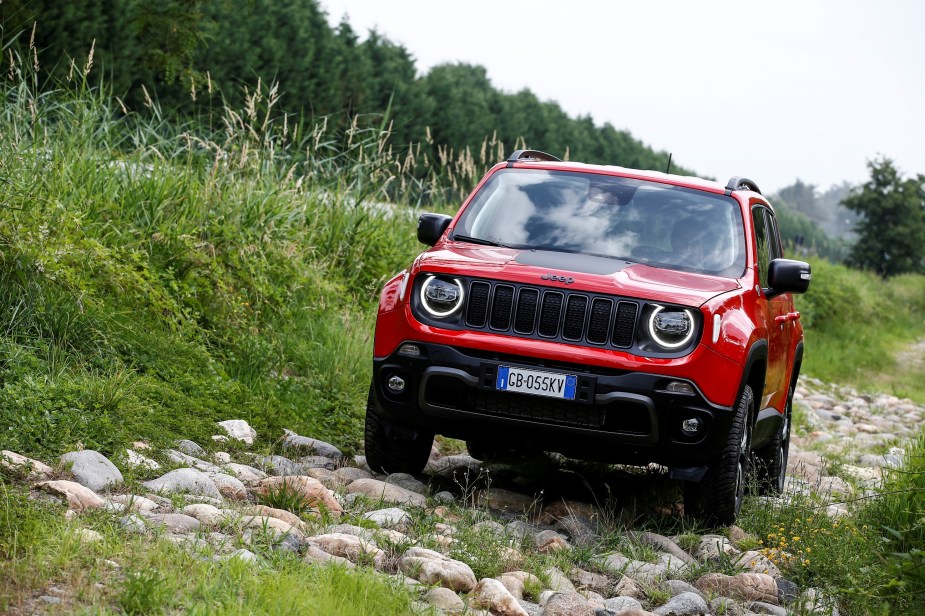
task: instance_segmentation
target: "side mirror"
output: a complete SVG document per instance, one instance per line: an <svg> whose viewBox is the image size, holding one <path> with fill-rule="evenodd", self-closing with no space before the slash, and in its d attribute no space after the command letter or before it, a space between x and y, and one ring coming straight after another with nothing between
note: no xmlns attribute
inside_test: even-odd
<svg viewBox="0 0 925 616"><path fill-rule="evenodd" d="M768 278L768 288L764 290L766 297L770 298L785 293L803 293L808 289L811 279L811 268L808 263L799 261L781 258L772 260L769 265Z"/></svg>
<svg viewBox="0 0 925 616"><path fill-rule="evenodd" d="M433 247L446 230L452 220L450 216L439 214L425 213L420 216L418 221L417 236L419 242Z"/></svg>

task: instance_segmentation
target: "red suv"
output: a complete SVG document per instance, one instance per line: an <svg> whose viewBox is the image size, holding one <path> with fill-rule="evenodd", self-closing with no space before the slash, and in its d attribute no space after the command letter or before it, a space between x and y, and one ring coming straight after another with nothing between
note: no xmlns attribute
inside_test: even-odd
<svg viewBox="0 0 925 616"><path fill-rule="evenodd" d="M613 463L666 465L672 478L684 481L686 510L715 523L733 522L748 484L768 494L782 490L788 453L792 397L802 361L803 333L791 294L806 291L812 274L807 263L785 259L773 209L752 181L735 176L726 184L657 172L561 161L543 152L520 150L490 170L454 217L424 213L418 223L418 240L431 246L385 285L380 298L365 433L367 463L376 471L417 473L425 466L435 433L465 440L474 457L510 448L555 451L569 457Z"/></svg>

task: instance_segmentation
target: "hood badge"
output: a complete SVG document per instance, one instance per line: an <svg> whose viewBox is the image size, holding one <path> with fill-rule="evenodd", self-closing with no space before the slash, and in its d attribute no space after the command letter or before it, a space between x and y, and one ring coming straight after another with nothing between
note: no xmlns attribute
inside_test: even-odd
<svg viewBox="0 0 925 616"><path fill-rule="evenodd" d="M568 284L572 284L575 278L563 276L558 276L552 273L548 273L540 276L541 280L547 280L555 282L562 282Z"/></svg>

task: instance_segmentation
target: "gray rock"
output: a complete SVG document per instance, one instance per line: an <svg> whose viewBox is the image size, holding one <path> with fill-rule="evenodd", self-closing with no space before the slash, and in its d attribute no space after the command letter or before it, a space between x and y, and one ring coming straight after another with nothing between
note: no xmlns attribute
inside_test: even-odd
<svg viewBox="0 0 925 616"><path fill-rule="evenodd" d="M424 496L396 485L390 484L374 479L359 479L350 483L347 487L348 494L361 494L374 500L380 500L387 503L412 505L422 507L426 506L426 500Z"/></svg>
<svg viewBox="0 0 925 616"><path fill-rule="evenodd" d="M271 544L271 548L276 551L287 552L294 554L298 554L301 552L303 545L303 540L294 533L286 533L276 537L275 541Z"/></svg>
<svg viewBox="0 0 925 616"><path fill-rule="evenodd" d="M748 605L748 609L755 614L765 614L773 616L788 616L788 612L785 608L767 603L763 602L757 601Z"/></svg>
<svg viewBox="0 0 925 616"><path fill-rule="evenodd" d="M177 464L191 467L204 472L221 472L222 469L219 466L177 450L168 449L164 451L166 457Z"/></svg>
<svg viewBox="0 0 925 616"><path fill-rule="evenodd" d="M642 610L643 608L639 601L631 597L619 596L604 600L604 605L610 614L619 614L622 612L630 610Z"/></svg>
<svg viewBox="0 0 925 616"><path fill-rule="evenodd" d="M539 605L535 603L522 599L517 599L517 602L522 609L526 612L528 616L542 616L543 612L543 608Z"/></svg>
<svg viewBox="0 0 925 616"><path fill-rule="evenodd" d="M570 578L576 585L581 590L587 589L599 593L604 596L609 596L613 591L615 584L609 577L596 573L590 572L573 566L570 572Z"/></svg>
<svg viewBox="0 0 925 616"><path fill-rule="evenodd" d="M142 483L146 488L155 492L196 494L221 500L221 494L209 477L202 472L191 468L181 468L170 472L156 479Z"/></svg>
<svg viewBox="0 0 925 616"><path fill-rule="evenodd" d="M390 508L377 510L366 513L363 517L375 523L381 527L398 529L399 530L406 529L412 520L412 516L401 508L394 507Z"/></svg>
<svg viewBox="0 0 925 616"><path fill-rule="evenodd" d="M241 480L231 475L222 473L208 473L207 475L214 484L222 496L228 499L239 501L244 501L247 497L247 489Z"/></svg>
<svg viewBox="0 0 925 616"><path fill-rule="evenodd" d="M320 456L315 455L313 456L304 456L297 459L296 462L301 468L303 472L305 472L310 469L324 469L332 471L336 468L336 463L334 459L330 457Z"/></svg>
<svg viewBox="0 0 925 616"><path fill-rule="evenodd" d="M438 504L442 504L446 505L454 503L456 499L454 493L444 490L436 493L432 498L434 502Z"/></svg>
<svg viewBox="0 0 925 616"><path fill-rule="evenodd" d="M789 605L795 602L799 597L799 587L792 581L782 578L778 578L776 581L778 589L778 597L781 604L785 605Z"/></svg>
<svg viewBox="0 0 925 616"><path fill-rule="evenodd" d="M147 513L144 517L154 525L164 527L169 531L175 533L189 533L199 529L201 525L199 520L189 515L172 513L165 514L153 513Z"/></svg>
<svg viewBox="0 0 925 616"><path fill-rule="evenodd" d="M147 525L144 519L139 515L135 513L120 518L119 523L121 528L129 532L142 534L147 532Z"/></svg>
<svg viewBox="0 0 925 616"><path fill-rule="evenodd" d="M257 555L246 549L240 548L231 553L224 558L224 560L239 559L245 562L254 564L259 562Z"/></svg>
<svg viewBox="0 0 925 616"><path fill-rule="evenodd" d="M254 461L257 467L271 475L276 476L294 476L301 475L302 471L299 465L285 457L276 455L260 456L255 457Z"/></svg>
<svg viewBox="0 0 925 616"><path fill-rule="evenodd" d="M76 482L92 490L97 491L119 485L123 482L123 477L120 471L104 455L92 450L82 450L63 454L60 458L62 462L71 463L71 470Z"/></svg>
<svg viewBox="0 0 925 616"><path fill-rule="evenodd" d="M546 600L543 612L543 616L596 616L596 610L588 602L585 598L576 592L559 591L553 594Z"/></svg>
<svg viewBox="0 0 925 616"><path fill-rule="evenodd" d="M440 587L436 587L427 592L424 598L427 602L436 607L447 612L461 612L465 610L465 603L455 592L447 588Z"/></svg>
<svg viewBox="0 0 925 616"><path fill-rule="evenodd" d="M245 443L247 445L252 445L256 436L256 432L245 420L228 420L217 423L230 437Z"/></svg>
<svg viewBox="0 0 925 616"><path fill-rule="evenodd" d="M289 430L284 430L286 435L283 439L283 446L287 448L297 449L303 452L334 459L342 459L345 455L336 447L326 442L308 437L301 436Z"/></svg>
<svg viewBox="0 0 925 616"><path fill-rule="evenodd" d="M561 570L555 567L549 567L544 570L544 574L549 583L549 589L559 592L569 592L573 593L577 592L574 586Z"/></svg>
<svg viewBox="0 0 925 616"><path fill-rule="evenodd" d="M710 606L712 611L719 616L745 616L745 609L736 601L727 597L716 597L710 601Z"/></svg>
<svg viewBox="0 0 925 616"><path fill-rule="evenodd" d="M158 470L162 467L159 463L146 457L131 449L125 450L126 455L124 463L125 466L132 469L149 470Z"/></svg>
<svg viewBox="0 0 925 616"><path fill-rule="evenodd" d="M203 448L193 441L185 439L182 439L176 442L176 446L181 452L200 458L206 457L208 454Z"/></svg>
<svg viewBox="0 0 925 616"><path fill-rule="evenodd" d="M242 481L247 482L258 481L267 477L266 473L255 467L247 465L235 463L228 463L224 466L232 474Z"/></svg>
<svg viewBox="0 0 925 616"><path fill-rule="evenodd" d="M467 474L472 481L479 475L483 463L470 456L462 454L460 455L453 455L430 459L425 468L426 473L450 479L456 479L464 483Z"/></svg>
<svg viewBox="0 0 925 616"><path fill-rule="evenodd" d="M476 578L470 567L465 563L452 559L432 550L414 547L409 549L399 561L399 567L405 575L413 576L420 581L426 584L439 584L456 591L470 591L476 586Z"/></svg>
<svg viewBox="0 0 925 616"><path fill-rule="evenodd" d="M571 538L573 544L583 547L592 545L598 540L598 526L590 517L573 512L568 515L557 520L559 524Z"/></svg>
<svg viewBox="0 0 925 616"><path fill-rule="evenodd" d="M565 537L553 530L548 529L539 532L534 537L536 548L541 553L550 553L562 550L567 550L572 549Z"/></svg>
<svg viewBox="0 0 925 616"><path fill-rule="evenodd" d="M54 605L62 604L61 598L49 595L43 595L39 597L39 600L47 604Z"/></svg>
<svg viewBox="0 0 925 616"><path fill-rule="evenodd" d="M477 523L472 526L473 529L480 532L487 531L498 537L505 537L505 527L493 520L484 520Z"/></svg>
<svg viewBox="0 0 925 616"><path fill-rule="evenodd" d="M707 597L692 585L681 580L666 580L662 583L662 587L669 591L672 596L679 595L686 592L691 592L698 595L706 601Z"/></svg>
<svg viewBox="0 0 925 616"><path fill-rule="evenodd" d="M667 603L652 612L658 616L698 616L710 613L710 609L705 600L698 594L691 592L685 592L671 598Z"/></svg>
<svg viewBox="0 0 925 616"><path fill-rule="evenodd" d="M427 489L426 485L409 474L405 473L395 473L385 477L385 483L398 486L410 491L423 495L426 494Z"/></svg>
<svg viewBox="0 0 925 616"><path fill-rule="evenodd" d="M675 557L685 563L690 563L695 562L693 558L673 541L669 538L659 534L651 532L635 532L631 535L641 543L653 546Z"/></svg>
<svg viewBox="0 0 925 616"><path fill-rule="evenodd" d="M365 469L353 467L342 467L334 470L334 475L336 476L346 484L359 479L372 479L373 475Z"/></svg>

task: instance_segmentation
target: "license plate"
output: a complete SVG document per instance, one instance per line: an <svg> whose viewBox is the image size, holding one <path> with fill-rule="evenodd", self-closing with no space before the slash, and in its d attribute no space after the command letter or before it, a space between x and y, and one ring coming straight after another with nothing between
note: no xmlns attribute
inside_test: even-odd
<svg viewBox="0 0 925 616"><path fill-rule="evenodd" d="M542 371L509 366L499 366L496 383L496 390L516 392L561 399L575 400L577 386L577 377L574 375Z"/></svg>

